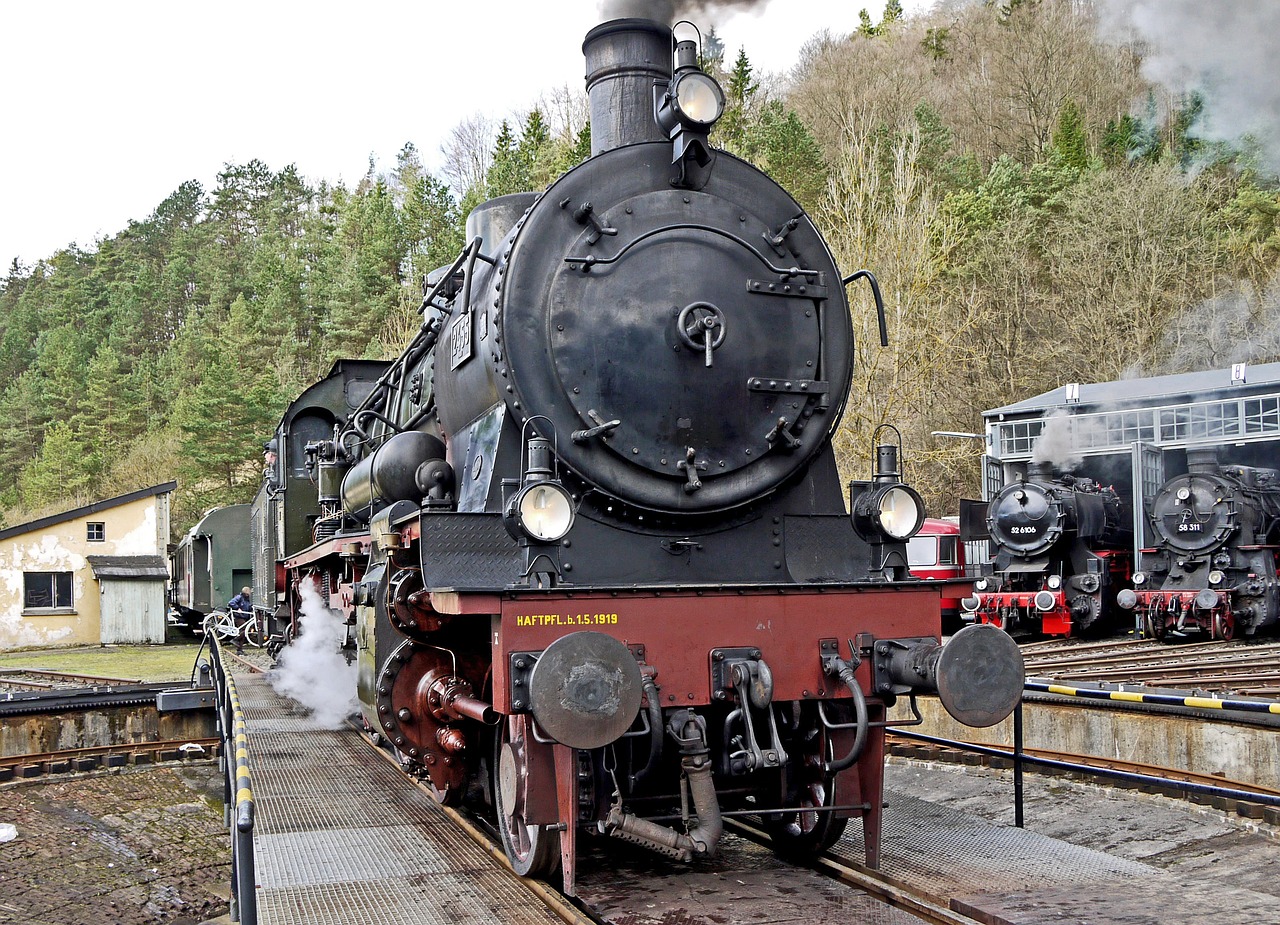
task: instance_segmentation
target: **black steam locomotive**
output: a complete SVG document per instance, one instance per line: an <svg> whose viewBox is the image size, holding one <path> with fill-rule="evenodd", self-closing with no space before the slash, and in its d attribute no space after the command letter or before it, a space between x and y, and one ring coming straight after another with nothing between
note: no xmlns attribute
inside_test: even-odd
<svg viewBox="0 0 1280 925"><path fill-rule="evenodd" d="M250 506L249 537L252 554L253 601L260 623L271 637L287 644L296 630L297 608L290 605L279 563L336 531L340 512L336 504L322 506L319 500L325 489L318 481L306 447L332 437L339 425L348 423L390 365L386 361L338 360L326 377L304 391L286 408L271 440L264 447L264 478ZM317 571L327 585L333 578L326 570Z"/></svg>
<svg viewBox="0 0 1280 925"><path fill-rule="evenodd" d="M904 544L925 519L919 496L899 478L900 445L880 446L873 478L852 483L847 511L830 441L851 388L854 350L847 300L840 274L822 237L796 201L756 168L707 144L724 95L666 24L620 19L592 29L584 44L594 154L539 194L508 196L482 205L469 217L463 254L426 280L421 331L342 421L319 420L304 451L314 476L316 543L282 559L274 603L283 617L309 619L302 601L313 591L354 624L364 722L446 803L483 789L513 865L522 874L546 875L559 866L572 893L577 840L589 834L616 837L682 859L714 854L727 811L756 812L783 851L818 851L836 841L849 818L861 818L869 864L878 864L886 707L898 696L937 691L953 714L975 726L997 722L1013 709L1022 688L1022 658L1005 633L973 626L939 646L941 584L909 579Z"/></svg>
<svg viewBox="0 0 1280 925"><path fill-rule="evenodd" d="M1141 615L1145 635L1166 640L1187 636L1207 636L1226 641L1241 633L1249 636L1280 621L1280 582L1277 578L1277 560L1280 555L1280 470L1239 465L1219 465L1215 449L1188 449L1188 472L1170 478L1153 498L1147 513L1157 546L1144 552L1146 569L1133 575L1134 589L1121 594L1120 605Z"/></svg>
<svg viewBox="0 0 1280 925"><path fill-rule="evenodd" d="M975 580L973 595L961 601L965 621L1002 626L1006 631L1067 636L1105 629L1114 613L1117 593L1129 585L1132 557L1131 511L1114 490L1089 479L1067 474L1055 477L1047 464L1031 463L1026 477L1005 486L985 506L970 502L962 506L962 535L969 539L986 537L992 549L991 575Z"/></svg>

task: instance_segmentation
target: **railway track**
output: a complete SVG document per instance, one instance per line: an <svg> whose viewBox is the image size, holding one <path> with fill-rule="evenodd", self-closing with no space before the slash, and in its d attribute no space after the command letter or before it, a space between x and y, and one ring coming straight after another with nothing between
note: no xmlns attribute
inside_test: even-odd
<svg viewBox="0 0 1280 925"><path fill-rule="evenodd" d="M1219 809L1253 819L1264 819L1273 824L1280 823L1280 808L1260 802L1252 802L1246 797L1202 797L1182 785L1189 784L1244 792L1273 800L1280 797L1280 789L1231 779L1219 775L1165 767L1143 762L1076 754L1059 750L1023 747L1023 753L1029 756L1078 765L1083 769L1081 775L1088 775L1088 769L1143 775L1152 780L1145 788L1173 798L1210 803ZM960 764L979 764L999 770L1013 768L1013 748L1001 745L984 745L985 750L1002 752L1002 757L983 755L960 748L933 743L922 743L889 731L889 753L895 756ZM1027 764L1027 770L1034 773L1063 773L1051 771L1046 772Z"/></svg>
<svg viewBox="0 0 1280 925"><path fill-rule="evenodd" d="M930 925L973 925L973 919L952 911L944 906L945 898L931 896L913 889L883 873L828 855L822 855L812 860L812 868L823 874L868 894L888 905L903 911ZM733 832L763 846L769 846L769 836L762 829L740 820L728 820L727 827Z"/></svg>
<svg viewBox="0 0 1280 925"><path fill-rule="evenodd" d="M215 758L220 748L220 738L209 738L158 741L62 750L47 753L0 756L0 782L37 779L60 774L77 772L81 773L128 766L143 766L166 762L179 762L196 758Z"/></svg>
<svg viewBox="0 0 1280 925"><path fill-rule="evenodd" d="M175 687L172 683L146 683L114 687L73 687L42 690L21 690L0 693L0 718L108 708L118 708L154 704L158 693Z"/></svg>
<svg viewBox="0 0 1280 925"><path fill-rule="evenodd" d="M1085 641L1065 639L1030 643L1021 645L1028 677L1041 677L1066 682L1132 683L1146 686L1196 690L1245 696L1280 697L1280 642L1214 642L1167 645L1154 640L1119 640Z"/></svg>
<svg viewBox="0 0 1280 925"><path fill-rule="evenodd" d="M748 873L739 876L778 875L789 882L801 870L810 870L823 877L835 880L907 915L912 920L937 925L973 925L976 920L947 909L945 898L929 896L877 871L849 863L831 855L820 856L808 864L798 864L772 855L770 836L762 829L740 817L726 820L727 833L753 845L768 849L768 863L755 858ZM626 904L617 891L609 890L610 911L593 907L591 884L587 884L578 899L570 898L543 881L518 877L511 868L497 833L487 821L466 809L441 807L454 823L496 860L542 903L569 925L607 925L635 920L635 912L617 910L619 903ZM693 910L682 911L670 920L694 925L727 921L722 908L703 919ZM668 865L645 856L638 866L652 865L652 871L639 873L638 878L650 877L658 885L669 877ZM394 756L382 748L369 744L385 760L395 764ZM429 784L417 782L416 786L434 800ZM655 885L651 890L656 893L668 891L669 886ZM616 850L620 843L611 840L608 846ZM604 864L607 859L603 852L599 860ZM580 868L591 865L580 861ZM636 905L645 905L638 897ZM805 906L812 911L811 901ZM766 863L768 870L759 870Z"/></svg>
<svg viewBox="0 0 1280 925"><path fill-rule="evenodd" d="M48 691L89 687L98 688L104 687L137 686L144 682L139 679L126 679L29 668L2 668L0 672L0 693L6 690L17 691Z"/></svg>

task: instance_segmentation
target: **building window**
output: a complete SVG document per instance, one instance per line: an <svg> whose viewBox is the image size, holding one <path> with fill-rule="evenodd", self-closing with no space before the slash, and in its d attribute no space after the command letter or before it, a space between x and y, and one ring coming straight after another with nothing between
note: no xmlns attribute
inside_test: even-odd
<svg viewBox="0 0 1280 925"><path fill-rule="evenodd" d="M72 609L72 572L26 572L24 576L24 610Z"/></svg>
<svg viewBox="0 0 1280 925"><path fill-rule="evenodd" d="M105 542L105 523L101 522L87 522L87 541L92 542Z"/></svg>

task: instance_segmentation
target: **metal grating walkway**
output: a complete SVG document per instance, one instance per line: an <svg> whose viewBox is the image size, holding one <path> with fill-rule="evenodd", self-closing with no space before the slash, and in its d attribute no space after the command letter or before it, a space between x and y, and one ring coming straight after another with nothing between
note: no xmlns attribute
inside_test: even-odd
<svg viewBox="0 0 1280 925"><path fill-rule="evenodd" d="M1202 925L1206 922L1280 925L1275 897L1213 878L1194 879L1023 829L995 824L968 813L887 788L880 870L910 886L950 903L953 910L995 925ZM860 826L851 825L832 853L857 864L865 860Z"/></svg>
<svg viewBox="0 0 1280 925"><path fill-rule="evenodd" d="M323 730L310 723L294 701L276 694L263 675L240 675L235 680L246 715L255 809L254 855L259 921L264 925L435 925L488 925L492 923L560 923L556 917L389 763L373 753L354 729Z"/></svg>
<svg viewBox="0 0 1280 925"><path fill-rule="evenodd" d="M559 923L559 919L451 821L434 802L366 744L354 729L323 730L308 722L294 702L275 693L262 675L237 676L237 686L246 715L256 814L254 854L259 920L264 925L443 925ZM926 781L889 775L881 871L989 925L1280 925L1275 896L1213 875L1209 865L1201 876L1179 875L1026 830L996 824L944 804L920 799L911 793L947 799ZM835 920L900 925L911 917L807 871L771 872L768 850L729 838L720 858L652 876L664 861L611 844L600 854L588 839L578 866L583 896L619 925L694 922L802 923ZM862 862L861 826L855 822L832 852L854 862ZM640 887L652 894L637 903Z"/></svg>

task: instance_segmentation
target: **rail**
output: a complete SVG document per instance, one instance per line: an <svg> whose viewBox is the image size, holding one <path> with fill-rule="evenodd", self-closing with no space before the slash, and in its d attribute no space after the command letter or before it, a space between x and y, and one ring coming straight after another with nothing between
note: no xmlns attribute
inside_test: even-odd
<svg viewBox="0 0 1280 925"><path fill-rule="evenodd" d="M248 756L247 726L232 676L225 668L220 644L216 638L210 638L209 643L217 702L218 729L222 740L221 764L224 770L224 787L225 823L231 833L232 866L230 914L232 920L251 925L257 925L258 919L255 885L254 858L254 802Z"/></svg>
<svg viewBox="0 0 1280 925"><path fill-rule="evenodd" d="M181 739L76 748L44 753L28 753L0 756L0 784L17 779L31 779L42 776L120 768L130 764L137 766L172 761L184 761L193 756L206 756L207 750L220 746L220 740L215 738L203 739Z"/></svg>
<svg viewBox="0 0 1280 925"><path fill-rule="evenodd" d="M1028 765L1108 779L1190 795L1194 794L1268 807L1280 807L1280 793L1236 788L1172 777L1167 774L1151 774L1120 769L1109 764L1090 764L1053 758L1027 750L1023 744L1023 708L1020 703L1013 713L1013 748L986 745L943 738L900 728L894 729L890 735L964 752L1013 761L1015 827L1024 828L1023 769Z"/></svg>

